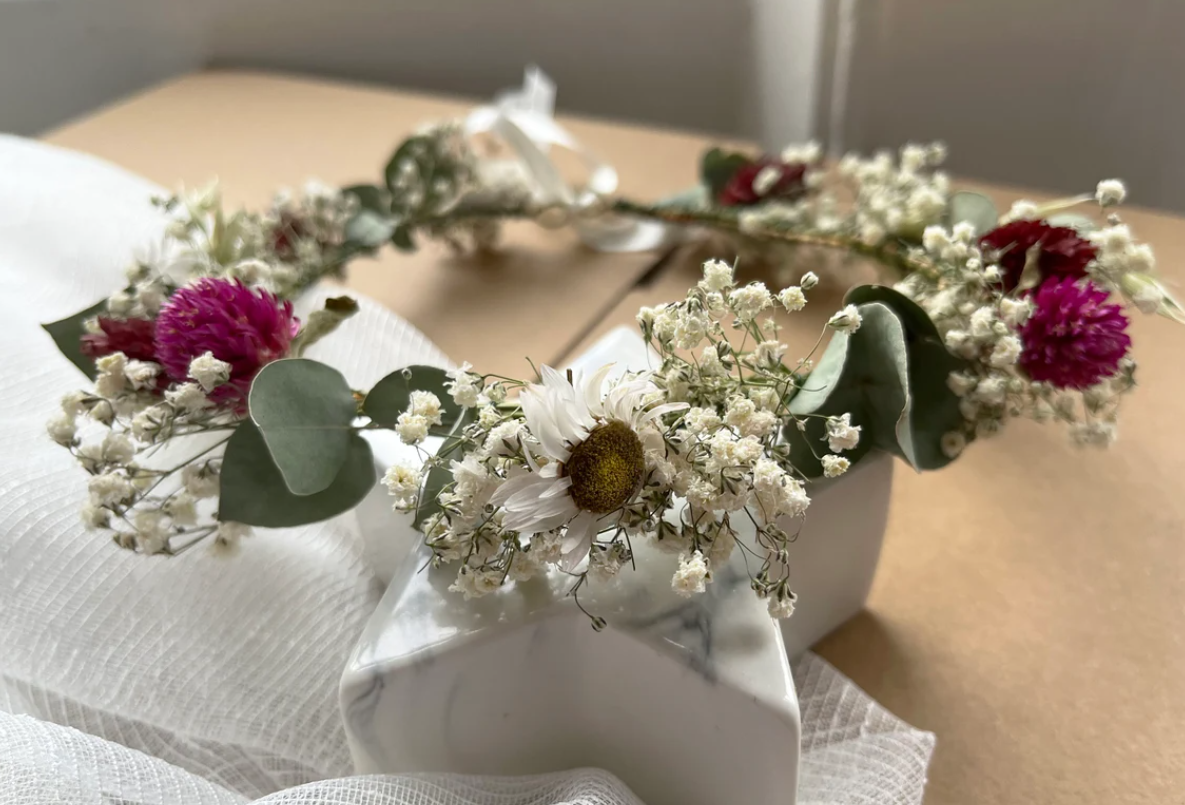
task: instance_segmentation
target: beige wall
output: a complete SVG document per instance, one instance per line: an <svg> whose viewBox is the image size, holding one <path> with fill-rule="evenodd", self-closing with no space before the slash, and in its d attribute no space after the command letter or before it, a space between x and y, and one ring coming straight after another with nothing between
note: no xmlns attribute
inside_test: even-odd
<svg viewBox="0 0 1185 805"><path fill-rule="evenodd" d="M1068 192L1092 189L1097 178L1126 177L1134 203L1185 211L1185 2L1170 0L862 0L844 122L839 133L847 147L869 150L913 139L943 139L951 146L951 169L965 175Z"/></svg>
<svg viewBox="0 0 1185 805"><path fill-rule="evenodd" d="M199 18L200 1L195 6L166 0L0 0L0 131L31 135L148 85L197 68L205 59L206 42Z"/></svg>
<svg viewBox="0 0 1185 805"><path fill-rule="evenodd" d="M498 0L0 0L0 130L31 134L148 84L208 63L300 71L482 97L519 82L524 64L536 62L557 80L561 110L759 139L768 148L819 135L831 145L868 151L910 140L944 139L952 147L951 169L964 175L1061 191L1088 190L1098 178L1126 177L1136 203L1185 211L1185 48L1185 3L1178 0Z"/></svg>

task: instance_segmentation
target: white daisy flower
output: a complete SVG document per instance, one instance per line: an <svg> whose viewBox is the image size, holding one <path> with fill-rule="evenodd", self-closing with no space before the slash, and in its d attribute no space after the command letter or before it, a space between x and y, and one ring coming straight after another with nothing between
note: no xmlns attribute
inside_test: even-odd
<svg viewBox="0 0 1185 805"><path fill-rule="evenodd" d="M504 510L503 528L528 536L566 528L561 544L561 567L572 572L587 555L595 535L608 526L606 517L629 503L639 491L645 471L645 455L640 433L644 426L665 414L689 407L683 402L649 406L646 400L658 391L648 373L617 382L604 397L600 391L613 365L607 365L586 380L576 379L574 383L549 366L542 367L543 384L527 387L520 398L528 433L538 442L538 457L545 460L537 465L529 450L525 451L531 469L504 482L493 495L490 502Z"/></svg>

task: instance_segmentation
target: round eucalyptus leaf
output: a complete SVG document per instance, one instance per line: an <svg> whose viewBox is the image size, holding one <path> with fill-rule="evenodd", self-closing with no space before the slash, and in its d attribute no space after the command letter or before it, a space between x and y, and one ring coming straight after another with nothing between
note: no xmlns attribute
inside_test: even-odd
<svg viewBox="0 0 1185 805"><path fill-rule="evenodd" d="M251 420L244 420L227 443L220 479L219 519L270 528L292 527L322 521L352 509L360 503L376 482L376 474L373 457L368 442L355 432L348 433L346 456L331 484L321 491L310 495L295 495L288 487L260 431Z"/></svg>
<svg viewBox="0 0 1185 805"><path fill-rule="evenodd" d="M987 196L976 192L961 191L953 194L948 200L946 216L946 222L948 226L963 222L971 223L975 228L975 235L980 236L996 228L998 221L998 214L994 204Z"/></svg>
<svg viewBox="0 0 1185 805"><path fill-rule="evenodd" d="M360 209L368 210L382 216L390 215L389 197L383 189L372 185L359 184L343 188L342 193L354 197L358 200Z"/></svg>
<svg viewBox="0 0 1185 805"><path fill-rule="evenodd" d="M749 164L753 160L742 154L734 152L727 152L719 148L712 148L704 154L701 160L700 173L702 183L707 187L712 199L716 198L739 169Z"/></svg>
<svg viewBox="0 0 1185 805"><path fill-rule="evenodd" d="M348 242L370 249L383 245L392 235L395 229L395 225L391 219L368 209L360 209L345 225L345 236Z"/></svg>
<svg viewBox="0 0 1185 805"><path fill-rule="evenodd" d="M400 414L407 410L412 391L426 391L435 394L441 402L442 425L435 429L443 428L448 431L465 410L454 402L445 385L450 381L445 371L438 367L414 365L404 369L396 370L380 380L368 393L362 407L362 412L376 423L385 427L394 427Z"/></svg>
<svg viewBox="0 0 1185 805"><path fill-rule="evenodd" d="M310 495L326 489L335 479L349 452L351 425L357 409L352 392L344 377L336 369L315 361L300 358L276 361L264 367L253 381L248 402L250 417L257 426L289 490L296 495Z"/></svg>
<svg viewBox="0 0 1185 805"><path fill-rule="evenodd" d="M1065 227L1073 229L1079 234L1084 236L1098 229L1098 223L1088 216L1076 213L1064 212L1048 216L1045 220L1049 225L1057 227Z"/></svg>
<svg viewBox="0 0 1185 805"><path fill-rule="evenodd" d="M909 406L908 428L901 428L900 453L918 470L940 469L952 460L941 449L942 435L953 430L961 430L963 423L958 397L950 390L947 381L951 373L966 368L967 362L947 350L932 320L917 303L891 288L869 285L851 289L844 302L858 305L876 300L889 307L900 319L904 327L907 346Z"/></svg>
<svg viewBox="0 0 1185 805"><path fill-rule="evenodd" d="M427 519L442 510L438 499L442 490L453 478L452 472L448 465L432 468L427 475L420 492L419 503L412 526L419 531Z"/></svg>
<svg viewBox="0 0 1185 805"><path fill-rule="evenodd" d="M805 431L799 431L794 422L787 426L785 436L791 447L791 459L795 467L809 477L820 477L824 471L818 456L830 452L826 443L826 418L850 414L852 424L861 426L861 438L857 447L842 454L854 463L875 446L904 457L902 441L909 442L908 358L905 330L898 316L884 303L870 302L858 307L863 320L856 333L836 333L813 373L805 379L802 389L790 400L789 411L805 421Z"/></svg>

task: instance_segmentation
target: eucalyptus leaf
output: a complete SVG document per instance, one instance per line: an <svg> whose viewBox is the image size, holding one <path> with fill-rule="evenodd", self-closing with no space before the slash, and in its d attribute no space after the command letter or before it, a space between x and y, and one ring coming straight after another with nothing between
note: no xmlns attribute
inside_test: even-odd
<svg viewBox="0 0 1185 805"><path fill-rule="evenodd" d="M391 192L393 201L398 201L401 195L400 190L402 166L406 161L415 166L425 153L430 150L430 143L426 137L420 136L413 136L404 141L391 157L384 169L384 177L387 188Z"/></svg>
<svg viewBox="0 0 1185 805"><path fill-rule="evenodd" d="M1045 220L1049 225L1057 227L1064 227L1073 229L1080 235L1084 236L1098 229L1098 223L1091 217L1077 213L1064 212L1048 216Z"/></svg>
<svg viewBox="0 0 1185 805"><path fill-rule="evenodd" d="M950 353L932 320L918 304L894 289L883 286L867 285L852 289L845 297L845 304L860 304L870 301L880 301L890 308L903 322L908 348L908 388L910 396L909 442L901 445L903 455L918 470L940 469L953 461L941 449L942 436L948 432L962 429L964 422L959 406L959 398L951 391L947 382L950 374L967 368L968 362Z"/></svg>
<svg viewBox="0 0 1185 805"><path fill-rule="evenodd" d="M357 413L356 401L344 377L336 369L312 360L295 358L277 361L265 366L252 382L248 403L251 419L257 426L289 490L297 496L311 495L327 489L333 482L350 452L351 424Z"/></svg>
<svg viewBox="0 0 1185 805"><path fill-rule="evenodd" d="M976 236L981 236L997 227L998 220L998 213L994 204L987 196L976 192L961 191L953 194L948 200L946 216L946 222L949 227L964 221L970 223L974 226Z"/></svg>
<svg viewBox="0 0 1185 805"><path fill-rule="evenodd" d="M391 373L379 381L368 393L362 405L362 412L376 423L384 427L394 427L400 414L407 410L412 391L426 391L435 394L440 399L443 428L450 431L465 409L455 403L445 385L449 380L446 372L438 367L415 365Z"/></svg>
<svg viewBox="0 0 1185 805"><path fill-rule="evenodd" d="M958 397L946 385L950 373L965 367L966 362L948 352L935 326L922 308L894 289L881 286L861 286L850 291L844 302L857 305L864 322L858 331L851 334L837 333L803 387L790 402L790 411L798 416L810 416L803 434L793 424L785 430L795 466L810 476L822 475L822 466L812 452L825 452L825 417L851 413L853 423L863 427L858 447L843 454L853 462L874 446L897 455L919 470L937 469L952 461L940 448L943 434L963 427Z"/></svg>
<svg viewBox="0 0 1185 805"><path fill-rule="evenodd" d="M361 209L373 212L381 216L390 215L389 197L384 189L371 185L360 184L343 188L342 193L357 198Z"/></svg>
<svg viewBox="0 0 1185 805"><path fill-rule="evenodd" d="M430 517L442 510L438 498L443 489L453 478L452 472L448 464L432 468L427 475L420 491L419 504L416 509L413 527L417 530L422 530L423 523Z"/></svg>
<svg viewBox="0 0 1185 805"><path fill-rule="evenodd" d="M719 148L712 148L704 154L701 160L700 177L703 184L707 187L712 198L716 198L739 169L751 163L751 159L743 154L735 152L727 152Z"/></svg>
<svg viewBox="0 0 1185 805"><path fill-rule="evenodd" d="M82 371L85 375L93 380L97 375L94 359L83 354L81 350L81 338L86 332L84 324L88 320L106 311L106 299L87 309L55 322L42 325L52 338L62 354Z"/></svg>
<svg viewBox="0 0 1185 805"><path fill-rule="evenodd" d="M844 305L853 304L859 307L870 302L881 302L894 311L902 320L907 332L915 334L919 337L926 337L941 341L938 331L927 313L917 304L901 293L888 286L869 284L851 288L844 297Z"/></svg>
<svg viewBox="0 0 1185 805"><path fill-rule="evenodd" d="M405 224L402 224L395 227L391 234L390 241L399 251L406 252L414 252L417 248L412 236L411 227Z"/></svg>
<svg viewBox="0 0 1185 805"><path fill-rule="evenodd" d="M940 469L953 461L942 449L942 437L950 431L963 431L964 419L959 407L959 398L949 389L948 380L951 373L966 367L966 362L951 353L941 343L919 342L910 347L909 389L911 396L910 422L911 426L910 462L917 470L931 470Z"/></svg>
<svg viewBox="0 0 1185 805"><path fill-rule="evenodd" d="M701 208L710 205L709 191L707 187L702 184L663 198L656 202L653 206L663 209Z"/></svg>
<svg viewBox="0 0 1185 805"><path fill-rule="evenodd" d="M823 476L822 463L816 455L830 452L826 443L826 418L850 413L850 422L862 428L860 444L842 454L854 463L875 446L901 455L896 432L903 421L908 428L904 328L888 306L874 302L859 307L863 322L856 333L836 333L814 371L806 379L802 389L790 400L789 411L804 420L805 430L800 432L794 422L788 425L785 432L795 467L809 477Z"/></svg>
<svg viewBox="0 0 1185 805"><path fill-rule="evenodd" d="M220 479L219 519L267 528L291 527L322 521L352 509L359 504L374 485L376 478L374 462L369 443L356 433L349 433L346 456L331 484L325 489L312 495L294 495L288 487L261 433L251 420L244 420L227 443Z"/></svg>
<svg viewBox="0 0 1185 805"><path fill-rule="evenodd" d="M382 245L390 238L395 227L394 221L368 209L361 209L345 224L345 236L347 241L367 249L373 249Z"/></svg>

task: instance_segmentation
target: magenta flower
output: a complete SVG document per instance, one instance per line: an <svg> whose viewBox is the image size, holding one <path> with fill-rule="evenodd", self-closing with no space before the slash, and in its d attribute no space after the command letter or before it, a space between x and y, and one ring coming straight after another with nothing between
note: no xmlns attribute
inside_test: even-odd
<svg viewBox="0 0 1185 805"><path fill-rule="evenodd" d="M268 292L249 288L240 282L213 278L204 278L178 290L171 297L157 318L155 334L157 359L170 379L179 382L187 380L190 361L207 352L232 366L229 382L215 389L211 396L215 401L231 403L240 409L244 406L251 381L263 366L286 355L293 338L299 330L299 320L294 317L291 302L282 302Z"/></svg>
<svg viewBox="0 0 1185 805"><path fill-rule="evenodd" d="M1080 283L1073 277L1058 278L1054 277L1042 284L1031 297L1035 310L1019 331L1024 347L1018 363L1031 379L1049 383L1058 388L1084 389L1117 372L1120 361L1130 348L1131 340L1125 331L1128 322L1119 305L1105 304L1109 294L1088 281Z"/></svg>

